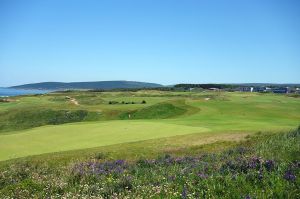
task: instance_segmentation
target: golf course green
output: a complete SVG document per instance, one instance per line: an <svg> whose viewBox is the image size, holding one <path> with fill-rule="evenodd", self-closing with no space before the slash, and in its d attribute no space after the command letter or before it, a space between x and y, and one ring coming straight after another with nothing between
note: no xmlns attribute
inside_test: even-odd
<svg viewBox="0 0 300 199"><path fill-rule="evenodd" d="M191 134L200 134L196 139L201 139L201 133L210 134L218 140L218 135L227 134L251 134L260 131L276 131L292 129L298 126L300 122L300 98L292 97L285 95L251 93L207 92L173 92L151 91L125 92L83 92L76 91L67 93L52 93L44 95L13 97L9 103L0 103L0 160L5 160L47 153L83 149L160 138Z"/></svg>
<svg viewBox="0 0 300 199"><path fill-rule="evenodd" d="M205 132L210 130L205 128L170 124L159 122L133 121L111 121L107 122L96 122L73 124L69 124L57 126L50 126L40 127L12 134L2 135L0 141L0 160L1 160L38 154L63 151L86 148L116 144L151 139L180 135Z"/></svg>

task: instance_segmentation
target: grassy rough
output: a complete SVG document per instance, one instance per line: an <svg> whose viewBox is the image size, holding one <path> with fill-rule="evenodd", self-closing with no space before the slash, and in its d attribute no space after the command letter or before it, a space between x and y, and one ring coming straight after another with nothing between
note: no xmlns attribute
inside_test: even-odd
<svg viewBox="0 0 300 199"><path fill-rule="evenodd" d="M41 109L33 109L29 110L23 110L15 112L3 113L3 117L9 118L5 122L5 120L0 123L0 131L9 130L19 130L31 128L46 125L55 125L82 121L88 116L88 112L85 110L61 110Z"/></svg>
<svg viewBox="0 0 300 199"><path fill-rule="evenodd" d="M71 162L65 166L58 166L59 164L41 161L37 162L29 161L23 161L12 163L1 167L0 177L0 195L4 198L102 198L300 198L300 163L299 156L293 155L299 153L300 139L300 128L291 132L271 134L258 134L239 144L219 152L205 153L195 153L191 155L171 156L163 153L154 159L145 158L134 161L108 159L107 154L100 154L88 160L79 160Z"/></svg>
<svg viewBox="0 0 300 199"><path fill-rule="evenodd" d="M187 110L183 108L179 107L176 106L170 103L160 103L158 104L157 104L150 106L134 111L122 114L120 117L120 118L125 119L162 119L180 116L180 115L184 114Z"/></svg>

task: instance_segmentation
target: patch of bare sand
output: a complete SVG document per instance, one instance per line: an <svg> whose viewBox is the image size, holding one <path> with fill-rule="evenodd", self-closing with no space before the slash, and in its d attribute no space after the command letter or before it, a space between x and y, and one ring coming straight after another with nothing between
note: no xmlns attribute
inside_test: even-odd
<svg viewBox="0 0 300 199"><path fill-rule="evenodd" d="M74 98L70 98L70 102L75 105L78 106L79 105L78 101Z"/></svg>

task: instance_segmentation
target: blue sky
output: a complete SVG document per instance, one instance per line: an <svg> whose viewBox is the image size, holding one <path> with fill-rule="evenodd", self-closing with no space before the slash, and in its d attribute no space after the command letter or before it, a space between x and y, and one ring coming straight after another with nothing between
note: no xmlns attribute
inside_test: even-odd
<svg viewBox="0 0 300 199"><path fill-rule="evenodd" d="M165 84L184 83L237 83L246 82L300 83L300 0L194 0L96 0L0 0L0 86L8 86L26 83L49 81L62 81L66 82L77 81L129 80L153 82Z"/></svg>

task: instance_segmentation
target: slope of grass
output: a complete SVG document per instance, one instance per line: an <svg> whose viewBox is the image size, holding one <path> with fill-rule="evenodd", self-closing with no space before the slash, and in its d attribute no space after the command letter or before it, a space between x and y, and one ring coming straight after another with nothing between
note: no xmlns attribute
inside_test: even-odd
<svg viewBox="0 0 300 199"><path fill-rule="evenodd" d="M0 114L0 117L3 119L0 123L0 131L9 131L26 129L50 124L55 125L74 122L79 122L84 120L88 116L88 112L85 110L62 110L40 109L31 109L29 110L20 110L16 112L11 112L7 113L5 112Z"/></svg>
<svg viewBox="0 0 300 199"><path fill-rule="evenodd" d="M193 127L171 124L167 124L156 121L157 122L137 121L110 121L108 122L67 124L58 126L48 126L36 128L20 132L0 135L0 160L5 160L7 159L45 153L78 149L109 145L120 143L151 139L195 133L199 133L209 131L209 129L198 127Z"/></svg>
<svg viewBox="0 0 300 199"><path fill-rule="evenodd" d="M258 134L239 143L225 145L224 149L215 151L209 150L219 145L215 144L205 145L202 152L196 151L192 147L178 156L172 156L161 151L154 159L148 157L132 161L124 159L110 159L108 154L99 154L86 160L79 160L66 164L50 164L51 161L55 163L59 159L53 159L45 162L41 156L40 161L29 161L11 162L0 167L0 195L5 198L55 198L186 198L299 198L300 175L299 158L298 154L300 150L300 129L289 132L272 134Z"/></svg>
<svg viewBox="0 0 300 199"><path fill-rule="evenodd" d="M162 119L180 116L180 115L184 114L187 110L183 108L179 107L176 106L170 103L160 103L158 104L157 104L150 106L134 111L122 114L120 117L120 118L125 119Z"/></svg>
<svg viewBox="0 0 300 199"><path fill-rule="evenodd" d="M204 92L174 92L152 91L124 92L77 92L53 93L45 95L15 97L13 102L5 103L0 103L0 118L1 134L12 134L25 133L11 130L21 129L50 124L59 124L67 122L92 121L102 121L95 126L84 122L80 123L74 128L69 128L69 125L45 127L29 130L27 134L39 131L32 140L27 139L26 150L16 147L23 152L22 156L40 153L52 152L64 150L81 149L102 146L105 141L99 140L102 132L112 133L116 127L121 129L131 124L126 125L121 121L108 122L112 127L107 126L101 130L101 126L107 120L113 120L128 119L128 112L131 116L130 120L139 119L140 127L131 132L141 140L145 140L153 137L138 133L144 133L156 135L156 129L151 128L152 124L157 128L160 124L164 124L160 130L162 136L171 136L178 135L178 131L171 132L168 127L176 125L185 128L193 127L209 129L212 137L216 134L232 133L232 135L250 133L254 133L258 131L276 131L293 129L300 124L300 99L282 95L250 93ZM48 136L54 132L55 138L62 143L63 147L56 147L42 139L43 131ZM18 152L7 150L4 157L19 157ZM133 104L120 104L109 105L109 101L140 102ZM99 137L93 141L83 144L84 140L94 135ZM2 144L8 148L14 148L16 144L11 141ZM110 141L104 145L118 143L122 141L112 137ZM79 105L72 104L66 95L79 101ZM141 118L152 119L150 125L145 124ZM121 136L124 142L135 141ZM147 104L140 104L142 100L146 100ZM39 150L38 145L44 145ZM78 114L83 112L88 114Z"/></svg>
<svg viewBox="0 0 300 199"><path fill-rule="evenodd" d="M125 159L129 161L135 161L141 158L156 158L158 154L162 154L167 153L175 156L188 155L193 155L203 153L221 151L229 147L235 146L239 142L249 138L249 133L235 133L231 132L223 133L212 133L208 131L208 132L197 133L165 137L140 141L131 142L88 148L64 151L28 156L15 159L11 159L4 161L0 161L0 166L13 164L19 162L30 162L32 163L41 162L49 164L53 164L56 166L69 164L71 162L80 160L84 161L91 158L100 159L104 158L108 160L119 159Z"/></svg>
<svg viewBox="0 0 300 199"><path fill-rule="evenodd" d="M280 95L248 93L222 93L218 95L225 95L226 100L224 100L220 97L206 101L202 99L188 99L186 104L198 108L200 111L195 114L187 115L186 117L182 117L168 121L173 123L194 126L201 126L213 129L215 131L248 131L271 130L284 130L294 128L299 125L300 119L300 99L292 99L288 97Z"/></svg>

